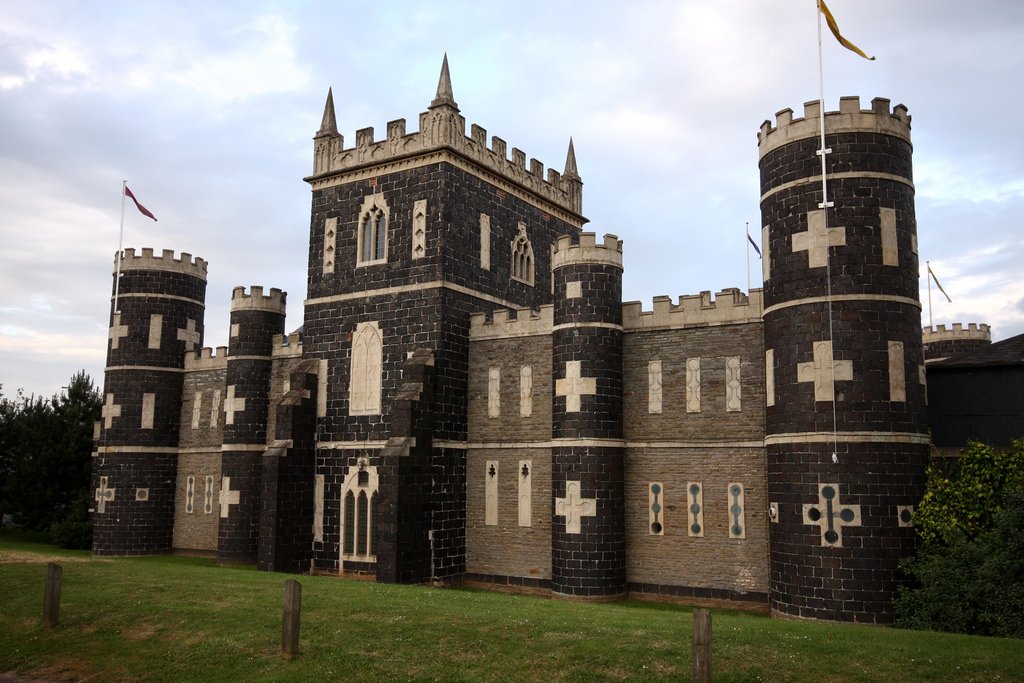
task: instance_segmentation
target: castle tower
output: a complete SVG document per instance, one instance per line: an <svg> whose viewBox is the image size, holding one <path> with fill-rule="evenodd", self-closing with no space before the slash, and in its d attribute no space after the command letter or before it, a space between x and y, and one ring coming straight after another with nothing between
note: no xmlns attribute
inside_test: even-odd
<svg viewBox="0 0 1024 683"><path fill-rule="evenodd" d="M235 287L232 294L224 408L224 429L220 499L220 520L218 536L218 560L223 563L256 563L258 555L259 525L261 490L261 456L267 445L266 425L268 420L273 344L273 336L284 333L286 294L275 287L266 295L263 288L255 286L247 294L244 287Z"/></svg>
<svg viewBox="0 0 1024 683"><path fill-rule="evenodd" d="M202 346L207 262L183 252L177 260L169 249L158 256L149 248L138 254L131 247L120 254L120 284L116 301L112 301L100 437L93 465L93 551L100 555L143 555L170 552L172 545L176 469L182 383L185 352Z"/></svg>
<svg viewBox="0 0 1024 683"><path fill-rule="evenodd" d="M904 105L890 109L887 99L874 99L870 109L862 111L858 97L841 98L840 111L825 113L829 191L827 215L822 207L819 146L819 102L806 103L804 117L794 119L790 109L779 112L775 126L766 120L759 132L767 398L765 440L770 508L770 603L774 613L822 619L884 623L892 621L898 562L913 550L912 509L923 493L928 445L921 332L910 118Z"/></svg>
<svg viewBox="0 0 1024 683"><path fill-rule="evenodd" d="M325 381L318 424L316 477L322 478L323 533L314 542L314 566L319 570L370 573L383 582L457 578L465 572L467 420L470 315L500 308L536 308L551 303L551 245L562 235L576 235L586 219L581 215L582 185L571 151L564 176L541 163L475 124L468 127L456 101L446 58L443 62L434 96L419 118L419 131L407 132L404 118L388 122L385 135L375 139L373 128L357 129L353 146L338 132L333 95L329 93L319 131L314 136L311 209L307 296L303 329L303 357L317 361ZM420 500L428 508L414 524L399 528L387 520L400 518L399 510L420 509ZM424 385L416 401L399 399L403 386ZM414 414L430 424L411 429L405 417ZM431 358L430 371L410 358ZM408 373L429 375L429 381L419 382Z"/></svg>
<svg viewBox="0 0 1024 683"><path fill-rule="evenodd" d="M954 323L951 329L942 324L932 327L923 327L923 338L925 362L929 363L938 361L957 354L979 351L991 345L991 330L988 324L969 323L966 327L961 323Z"/></svg>
<svg viewBox="0 0 1024 683"><path fill-rule="evenodd" d="M603 244L596 244L594 233L582 233L576 245L568 236L560 238L553 253L554 301L552 344L552 376L555 387L552 397L552 495L555 501L552 522L552 592L576 598L605 599L623 598L626 592L623 436L622 416L623 394L622 371L622 242L612 235L606 235Z"/></svg>

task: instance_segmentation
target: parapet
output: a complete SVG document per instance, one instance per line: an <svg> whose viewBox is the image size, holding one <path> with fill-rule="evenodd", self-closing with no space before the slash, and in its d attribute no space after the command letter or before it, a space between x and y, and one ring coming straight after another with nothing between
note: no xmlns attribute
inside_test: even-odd
<svg viewBox="0 0 1024 683"><path fill-rule="evenodd" d="M922 331L924 344L936 343L941 341L960 340L981 340L991 342L991 332L990 325L986 324L968 323L966 327L961 323L954 323L950 329L943 324L932 327L924 327Z"/></svg>
<svg viewBox="0 0 1024 683"><path fill-rule="evenodd" d="M207 261L199 257L193 258L191 254L184 252L180 253L180 258L175 258L173 250L164 249L159 256L154 255L154 248L143 248L139 255L134 248L125 248L121 257L121 271L138 270L158 270L176 272L206 280L208 265ZM115 253L114 273L117 269L117 258L119 254Z"/></svg>
<svg viewBox="0 0 1024 683"><path fill-rule="evenodd" d="M909 143L911 139L911 118L905 105L899 104L890 110L890 100L885 98L873 98L871 109L861 109L859 96L841 97L839 111L826 111L825 116L826 134L858 132L874 132L901 138ZM788 108L777 112L775 126L768 120L763 122L757 135L760 159L772 151L791 142L820 135L819 123L821 102L817 100L804 103L804 117L793 119L793 111Z"/></svg>
<svg viewBox="0 0 1024 683"><path fill-rule="evenodd" d="M475 313L470 315L470 341L523 337L527 336L550 335L553 329L553 305L546 305L537 310L526 308L513 309L515 313L514 317L509 317L510 309L495 309L491 319L487 319L484 313Z"/></svg>
<svg viewBox="0 0 1024 683"><path fill-rule="evenodd" d="M643 311L641 302L627 302L622 305L623 327L625 331L676 329L761 322L763 307L762 289L752 289L748 295L737 288L727 288L717 293L713 299L710 291L703 291L698 295L680 295L678 304L673 304L669 296L653 297L653 311Z"/></svg>
<svg viewBox="0 0 1024 683"><path fill-rule="evenodd" d="M584 232L579 235L579 244L573 244L571 236L562 236L557 240L552 257L552 270L565 266L583 263L602 264L615 266L619 268L623 268L622 242L616 235L605 234L603 244L597 244L595 233Z"/></svg>
<svg viewBox="0 0 1024 683"><path fill-rule="evenodd" d="M271 288L268 295L264 295L264 288L260 286L251 286L251 294L246 294L244 286L238 286L233 289L231 306L230 311L253 310L265 311L284 315L286 311L286 301L287 293L277 288Z"/></svg>
<svg viewBox="0 0 1024 683"><path fill-rule="evenodd" d="M301 333L295 332L287 335L277 334L273 336L272 347L272 358L294 358L301 357L303 353L303 345Z"/></svg>
<svg viewBox="0 0 1024 683"><path fill-rule="evenodd" d="M227 365L227 346L218 346L215 351L211 347L206 347L193 351L186 352L184 368L186 372L221 369L226 369Z"/></svg>
<svg viewBox="0 0 1024 683"><path fill-rule="evenodd" d="M441 105L419 115L419 132L407 133L405 118L388 122L385 140L375 140L373 127L357 130L355 147L344 148L344 136L336 132L318 133L314 143L314 174L304 179L316 188L329 178L342 174L443 150L448 150L573 214L576 222L582 224L582 183L575 172L565 175L549 168L545 179L544 163L532 158L527 166L527 154L514 147L509 160L506 141L493 135L488 147L486 129L472 124L470 136L466 136L466 120L456 109Z"/></svg>

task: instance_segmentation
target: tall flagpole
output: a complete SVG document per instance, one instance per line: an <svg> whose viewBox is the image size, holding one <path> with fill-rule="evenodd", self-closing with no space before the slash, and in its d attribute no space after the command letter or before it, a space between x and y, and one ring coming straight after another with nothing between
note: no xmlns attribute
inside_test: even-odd
<svg viewBox="0 0 1024 683"><path fill-rule="evenodd" d="M932 275L930 267L930 259L926 263L926 279L928 287L928 299L929 321L929 328L932 328L933 324L932 315L931 282Z"/></svg>
<svg viewBox="0 0 1024 683"><path fill-rule="evenodd" d="M750 246L749 225L749 221L746 221L745 226L745 233L746 259L747 281L748 286L747 290L748 296L751 289L750 264L749 253Z"/></svg>
<svg viewBox="0 0 1024 683"><path fill-rule="evenodd" d="M828 201L826 164L826 155L833 151L825 145L825 107L823 65L823 55L821 21L822 17L821 0L816 0L819 76L819 115L820 147L817 153L821 157L822 202L818 205L822 211L824 231L826 263L826 279L829 322L829 340L832 358L831 374L833 425L833 450L832 459L834 463L838 462L837 449L837 413L835 387L835 360L831 275L831 258L829 246L828 208L834 205Z"/></svg>
<svg viewBox="0 0 1024 683"><path fill-rule="evenodd" d="M115 256L116 265L115 284L114 309L114 314L119 314L119 285L121 262L121 256L123 244L125 206L125 199L126 179L123 179L122 184L120 221L119 240L118 250Z"/></svg>

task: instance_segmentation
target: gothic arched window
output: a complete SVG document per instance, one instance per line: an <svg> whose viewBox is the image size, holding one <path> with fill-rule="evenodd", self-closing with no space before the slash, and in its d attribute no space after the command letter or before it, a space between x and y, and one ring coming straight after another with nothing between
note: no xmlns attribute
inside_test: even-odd
<svg viewBox="0 0 1024 683"><path fill-rule="evenodd" d="M387 243L389 210L381 195L375 194L365 198L359 215L358 226L357 265L368 265L387 262Z"/></svg>
<svg viewBox="0 0 1024 683"><path fill-rule="evenodd" d="M375 551L373 515L377 500L378 481L377 468L368 465L365 458L361 458L359 463L350 467L344 480L342 492L341 547L341 560L362 562L376 562Z"/></svg>
<svg viewBox="0 0 1024 683"><path fill-rule="evenodd" d="M511 278L532 286L534 282L534 254L523 223L518 223L519 233L511 243L512 253Z"/></svg>

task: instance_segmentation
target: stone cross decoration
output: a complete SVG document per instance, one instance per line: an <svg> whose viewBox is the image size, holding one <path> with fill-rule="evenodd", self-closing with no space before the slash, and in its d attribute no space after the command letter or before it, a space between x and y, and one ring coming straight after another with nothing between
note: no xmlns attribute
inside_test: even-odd
<svg viewBox="0 0 1024 683"><path fill-rule="evenodd" d="M223 405L226 416L224 424L233 425L236 412L244 412L246 405L246 399L243 397L235 397L235 384L228 387L226 396Z"/></svg>
<svg viewBox="0 0 1024 683"><path fill-rule="evenodd" d="M792 234L792 249L794 253L801 251L808 251L808 268L825 267L828 261L828 247L846 246L846 238L845 227L829 227L826 234L824 210L807 212L808 231Z"/></svg>
<svg viewBox="0 0 1024 683"><path fill-rule="evenodd" d="M842 505L839 498L839 485L834 483L819 484L818 504L803 504L803 524L819 526L821 533L821 545L827 547L842 547L842 530L844 526L861 526L860 505Z"/></svg>
<svg viewBox="0 0 1024 683"><path fill-rule="evenodd" d="M566 481L566 497L555 499L555 515L565 517L565 528L567 534L580 534L582 517L587 516L591 517L596 516L596 498L582 498L581 493L581 481Z"/></svg>
<svg viewBox="0 0 1024 683"><path fill-rule="evenodd" d="M566 396L566 412L581 412L581 396L596 394L596 378L582 376L581 361L566 361L565 378L555 380L555 396Z"/></svg>
<svg viewBox="0 0 1024 683"><path fill-rule="evenodd" d="M102 476L100 480L99 488L95 489L95 501L97 502L96 513L105 513L106 503L115 499L116 488L108 488L108 477Z"/></svg>
<svg viewBox="0 0 1024 683"><path fill-rule="evenodd" d="M853 363L849 360L834 361L831 341L819 341L813 343L813 362L797 363L798 382L813 382L815 391L815 401L834 401L834 381L851 381L853 377Z"/></svg>
<svg viewBox="0 0 1024 683"><path fill-rule="evenodd" d="M101 416L104 420L104 428L109 430L112 426L113 419L121 416L121 404L114 404L114 394L111 393L106 395L106 402L101 407Z"/></svg>
<svg viewBox="0 0 1024 683"><path fill-rule="evenodd" d="M121 314L118 313L114 315L113 325L110 328L108 336L111 341L111 349L115 350L119 348L119 340L127 336L128 334L128 326L124 325L121 325Z"/></svg>
<svg viewBox="0 0 1024 683"><path fill-rule="evenodd" d="M220 518L228 518L231 505L237 505L240 501L240 491L236 490L230 490L230 477L223 477L219 496L220 514Z"/></svg>
<svg viewBox="0 0 1024 683"><path fill-rule="evenodd" d="M196 321L192 319L187 319L186 328L177 330L177 339L185 342L185 347L187 351L192 351L194 346L200 342L200 335L196 328Z"/></svg>

